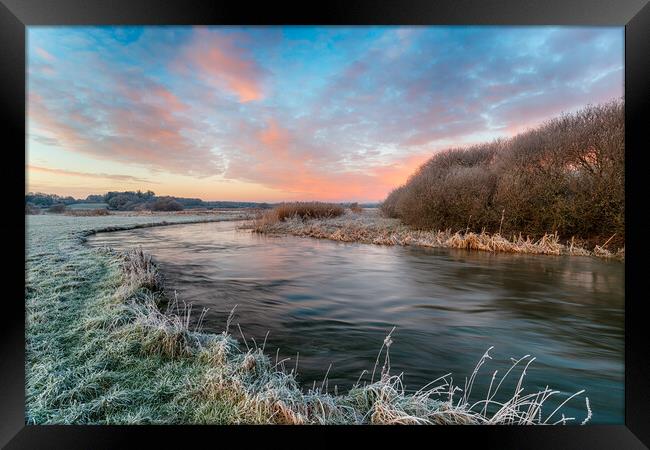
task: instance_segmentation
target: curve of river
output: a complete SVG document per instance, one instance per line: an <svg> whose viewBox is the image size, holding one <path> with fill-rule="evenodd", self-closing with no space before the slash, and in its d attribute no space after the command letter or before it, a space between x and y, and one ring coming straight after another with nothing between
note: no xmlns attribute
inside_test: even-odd
<svg viewBox="0 0 650 450"><path fill-rule="evenodd" d="M594 414L592 423L624 423L624 263L587 257L517 255L447 249L379 246L294 237L270 237L235 229L239 222L219 222L101 233L87 239L90 246L109 246L119 250L140 246L152 255L165 276L166 287L188 303L192 303L197 317L202 307L210 308L204 322L204 331L222 332L230 310L238 304L233 324L239 323L249 343L262 343L268 331L266 354L293 358L286 365L292 368L298 352L298 380L310 387L314 381L320 384L330 364L328 387L348 388L355 383L364 369L371 371L384 338L394 325L391 364L393 374L403 372L407 390L415 390L450 371L461 388L483 353L492 345L492 358L480 372L472 396L475 400L483 398L495 369L502 373L510 367L510 359L530 354L537 358L527 371L524 394L547 387L570 393L586 388ZM564 411L579 421L585 416L584 398L570 402Z"/></svg>

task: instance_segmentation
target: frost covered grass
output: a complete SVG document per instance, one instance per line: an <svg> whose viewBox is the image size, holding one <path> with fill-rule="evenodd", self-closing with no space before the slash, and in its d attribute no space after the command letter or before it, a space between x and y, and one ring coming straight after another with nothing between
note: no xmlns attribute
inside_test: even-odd
<svg viewBox="0 0 650 450"><path fill-rule="evenodd" d="M487 396L472 399L472 385L491 356L487 351L462 387L456 386L448 373L414 393L404 390L401 374L394 374L390 364L391 333L384 339L368 381L343 393L331 392L326 374L322 383L305 390L296 382L295 373L284 365L287 361L272 361L265 353L265 346L242 344L232 336L234 310L219 334L202 331L200 313L176 298L166 298L163 288L164 280L148 255L139 250L119 254L109 249L92 249L83 245L84 238L94 230L115 230L201 220L191 217L155 217L145 224L134 217L93 217L37 216L28 218L26 277L26 422L33 424L144 424L148 423L263 424L550 424L586 421L590 417L587 399L585 418L563 418L561 409L543 408L548 399L562 394L548 389L526 393L523 384L526 369L534 360L527 356L513 362L512 367L499 377L495 371ZM518 367L523 367L519 377L508 383ZM579 392L564 399L573 402ZM189 320L198 313L199 321Z"/></svg>
<svg viewBox="0 0 650 450"><path fill-rule="evenodd" d="M420 230L413 229L401 223L399 219L381 217L377 211L365 210L361 213L346 212L341 217L309 220L289 219L282 221L270 220L264 216L248 225L256 232L272 234L286 234L327 239L344 242L355 242L385 245L410 245L428 247L453 248L485 251L530 254L565 255L594 256L609 258L624 259L624 247L617 250L608 249L609 241L604 242L602 246L597 246L592 250L588 250L573 239L563 244L557 234L546 234L538 239L520 235L504 236L497 232L491 234L484 231L478 233L466 230L454 231L450 229L434 231Z"/></svg>

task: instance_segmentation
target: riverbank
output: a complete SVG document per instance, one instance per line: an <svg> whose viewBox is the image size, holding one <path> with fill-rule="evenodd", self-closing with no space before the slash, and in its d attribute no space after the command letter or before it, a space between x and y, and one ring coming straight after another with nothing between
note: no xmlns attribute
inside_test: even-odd
<svg viewBox="0 0 650 450"><path fill-rule="evenodd" d="M388 355L392 341L389 334L380 350L370 381L343 394L331 393L325 376L322 384L304 392L282 361L274 363L264 352L264 345L244 348L230 334L236 323L232 314L220 334L204 333L199 325L190 327L191 307L165 297L162 277L148 255L138 250L120 254L108 249L92 249L82 245L85 237L99 230L108 231L202 221L197 217L160 216L147 223L132 217L91 217L43 216L29 218L27 222L26 285L26 422L32 424L94 424L194 423L229 424L241 423L322 424L404 423L411 424L526 424L557 423L558 413L542 418L538 409L555 392L547 390L526 395L490 392L487 399L471 402L469 394L478 370L490 357L486 352L461 393L452 386L448 374L416 393L405 393L400 376L392 375ZM527 357L516 362L520 367L530 364L533 360Z"/></svg>
<svg viewBox="0 0 650 450"><path fill-rule="evenodd" d="M615 250L607 248L607 242L590 250L584 247L576 240L562 243L556 234L548 234L539 239L533 239L527 236L519 235L508 237L499 234L479 233L447 230L431 231L415 230L403 224L397 219L382 217L378 210L366 209L359 213L348 211L342 216L333 218L303 220L296 218L282 221L276 220L269 214L260 216L245 227L259 233L281 235L285 234L347 242L355 242L382 245L407 245L428 247L451 248L497 252L556 255L591 256L624 260L625 250L622 248Z"/></svg>

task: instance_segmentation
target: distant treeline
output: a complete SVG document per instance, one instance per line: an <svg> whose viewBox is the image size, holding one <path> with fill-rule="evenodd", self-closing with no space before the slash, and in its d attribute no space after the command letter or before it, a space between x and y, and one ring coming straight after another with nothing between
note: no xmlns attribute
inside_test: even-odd
<svg viewBox="0 0 650 450"><path fill-rule="evenodd" d="M25 204L38 207L49 207L56 204L70 205L81 201L74 198L70 196L66 197L59 196L54 194L34 193L31 192L25 195Z"/></svg>
<svg viewBox="0 0 650 450"><path fill-rule="evenodd" d="M188 198L169 196L157 196L154 192L149 190L145 192L139 191L126 191L120 192L112 191L102 195L89 195L84 199L76 199L70 196L64 197L53 194L37 193L28 193L25 197L26 212L30 214L37 213L42 209L46 209L51 212L64 212L67 207L82 206L87 205L95 209L104 208L121 211L136 211L141 210L164 211L178 211L186 209L216 209L239 208L254 208L267 209L278 205L278 203L241 202L229 201L206 201L196 198ZM367 203L359 206L366 207L378 207L378 204ZM359 205L355 203L340 203L344 206Z"/></svg>
<svg viewBox="0 0 650 450"><path fill-rule="evenodd" d="M538 236L548 232L556 232L562 237L600 240L616 233L616 242L624 244L624 105L622 99L598 106L589 106L573 114L566 114L551 120L536 128L511 138L473 146L464 149L456 148L437 153L414 173L405 184L391 192L381 206L383 212L390 217L399 218L405 223L419 229L445 229L516 233Z"/></svg>
<svg viewBox="0 0 650 450"><path fill-rule="evenodd" d="M66 207L78 204L104 204L106 208L114 210L127 211L147 210L160 211L177 211L187 209L203 208L210 209L233 208L268 208L272 206L265 203L221 201L206 201L196 198L188 198L168 196L158 196L151 190L144 192L138 191L109 192L103 195L90 195L83 199L76 199L72 197L62 197L54 194L32 193L25 195L26 209L41 208L47 208L54 212L63 211Z"/></svg>

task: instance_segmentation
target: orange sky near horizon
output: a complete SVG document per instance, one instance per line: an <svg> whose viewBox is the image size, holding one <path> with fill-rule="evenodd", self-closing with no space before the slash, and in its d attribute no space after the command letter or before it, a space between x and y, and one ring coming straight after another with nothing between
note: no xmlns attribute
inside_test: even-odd
<svg viewBox="0 0 650 450"><path fill-rule="evenodd" d="M411 156L392 165L374 168L367 174L349 174L332 179L310 175L309 181L300 181L297 185L300 189L291 190L291 186L275 189L259 184L211 177L205 178L197 178L178 176L167 176L164 183L155 182L155 175L150 180L104 173L81 172L30 165L26 165L26 192L40 192L78 198L83 198L93 194L101 194L111 191L139 190L143 191L150 190L158 195L197 198L208 201L240 201L263 202L296 201L347 201L374 202L383 200L390 190L404 183L417 168L432 155L425 154Z"/></svg>

